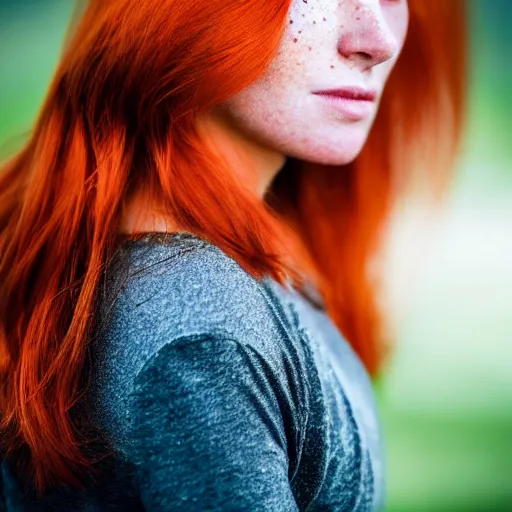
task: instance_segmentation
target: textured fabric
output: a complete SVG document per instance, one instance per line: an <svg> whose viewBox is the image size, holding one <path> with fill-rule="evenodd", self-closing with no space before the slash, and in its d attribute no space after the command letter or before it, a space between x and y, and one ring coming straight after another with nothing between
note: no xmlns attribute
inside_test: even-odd
<svg viewBox="0 0 512 512"><path fill-rule="evenodd" d="M91 383L82 408L114 450L101 479L92 479L83 493L56 487L41 501L21 492L6 464L2 465L6 510L63 511L282 511L366 511L383 509L385 481L382 439L370 381L362 364L326 314L313 288L305 297L289 286L283 287L269 278L257 282L217 247L193 234L185 232L169 234L151 233L123 243L108 267L98 308L101 322L91 347Z"/></svg>

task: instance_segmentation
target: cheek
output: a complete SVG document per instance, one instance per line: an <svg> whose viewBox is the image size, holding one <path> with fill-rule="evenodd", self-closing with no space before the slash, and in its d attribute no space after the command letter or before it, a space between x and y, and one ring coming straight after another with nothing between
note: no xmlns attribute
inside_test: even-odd
<svg viewBox="0 0 512 512"><path fill-rule="evenodd" d="M409 9L406 1L403 1L395 8L386 14L386 21L397 41L401 50L403 46L407 35L409 20Z"/></svg>
<svg viewBox="0 0 512 512"><path fill-rule="evenodd" d="M314 7L310 4L306 3L302 0L293 0L288 16L288 24L287 31L291 34L299 35L301 32L308 31L309 27L316 21L315 17L318 13L318 6ZM309 1L313 2L316 0L311 0Z"/></svg>
<svg viewBox="0 0 512 512"><path fill-rule="evenodd" d="M286 77L284 73L276 76L268 75L261 78L258 82L226 101L224 105L224 110L233 128L255 140L269 144L272 138L281 138L289 127L289 113L295 110L292 103L294 96L286 92Z"/></svg>
<svg viewBox="0 0 512 512"><path fill-rule="evenodd" d="M307 95L311 65L308 61L309 56L313 54L311 45L304 40L297 37L292 33L288 33L283 39L277 54L265 73L246 89L237 94L231 101L234 107L238 110L255 113L255 105L259 106L261 114L273 118L277 115L290 110L300 108L300 104Z"/></svg>
<svg viewBox="0 0 512 512"><path fill-rule="evenodd" d="M287 24L285 30L282 47L285 48L291 43L295 44L306 57L309 57L308 52L319 46L320 42L333 35L339 27L337 27L337 0L294 0L289 11ZM291 49L292 52L297 50Z"/></svg>
<svg viewBox="0 0 512 512"><path fill-rule="evenodd" d="M336 32L336 21L333 22L334 16L329 17L326 9L314 8L300 0L301 5L293 7L289 14L288 20L278 52L264 75L257 81L257 85L268 88L271 95L279 94L278 89L289 94L308 86L326 71L335 66L329 66L335 59L335 52L331 51L333 38Z"/></svg>
<svg viewBox="0 0 512 512"><path fill-rule="evenodd" d="M393 59L381 64L374 69L375 72L379 73L384 83L387 80L399 57L404 46L407 35L409 20L409 12L407 2L400 2L400 5L399 5L389 12L385 13L386 21L398 44L398 53Z"/></svg>

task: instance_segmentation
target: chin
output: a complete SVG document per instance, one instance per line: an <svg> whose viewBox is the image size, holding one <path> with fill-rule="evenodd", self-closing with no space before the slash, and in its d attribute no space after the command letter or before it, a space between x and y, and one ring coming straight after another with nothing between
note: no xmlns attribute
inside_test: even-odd
<svg viewBox="0 0 512 512"><path fill-rule="evenodd" d="M311 144L306 147L303 146L291 155L298 159L308 162L332 166L340 166L349 164L357 158L363 149L367 139L367 134L363 135L359 134L343 134L336 140L318 140L316 144Z"/></svg>

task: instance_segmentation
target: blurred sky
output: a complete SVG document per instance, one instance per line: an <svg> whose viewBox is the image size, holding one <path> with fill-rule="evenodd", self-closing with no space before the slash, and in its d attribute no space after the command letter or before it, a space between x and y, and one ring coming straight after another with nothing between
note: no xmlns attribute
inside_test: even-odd
<svg viewBox="0 0 512 512"><path fill-rule="evenodd" d="M512 107L512 0L469 0L471 45L470 88L467 133L452 191L443 209L435 214L419 201L412 199L397 206L387 251L389 291L386 300L394 314L398 336L396 350L387 373L376 385L388 447L389 486L388 511L512 511ZM0 157L21 143L38 110L53 72L73 5L71 0L0 0Z"/></svg>

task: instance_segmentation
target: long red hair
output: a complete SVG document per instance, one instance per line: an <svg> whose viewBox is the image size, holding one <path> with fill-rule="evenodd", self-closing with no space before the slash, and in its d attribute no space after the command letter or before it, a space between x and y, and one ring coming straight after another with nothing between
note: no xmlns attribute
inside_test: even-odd
<svg viewBox="0 0 512 512"><path fill-rule="evenodd" d="M28 142L0 170L0 449L6 456L22 449L26 454L36 488L41 492L56 481L80 488L83 471L95 469L81 447L82 437L72 419L73 408L83 393L87 375L87 347L94 329L96 296L102 274L119 241L119 224L126 202L137 189L186 229L214 242L257 279L266 274L282 283L286 274L298 282L306 274L316 282L332 319L374 376L385 354L381 319L375 299L378 282L368 269L381 241L386 219L405 177L418 168L429 173L438 191L447 185L463 122L465 67L465 14L462 0L410 0L410 26L405 46L387 85L376 121L363 151L353 163L339 169L289 160L263 202L242 186L200 133L196 115L240 91L263 73L278 50L291 1L229 0L144 0L90 0L72 32Z"/></svg>

